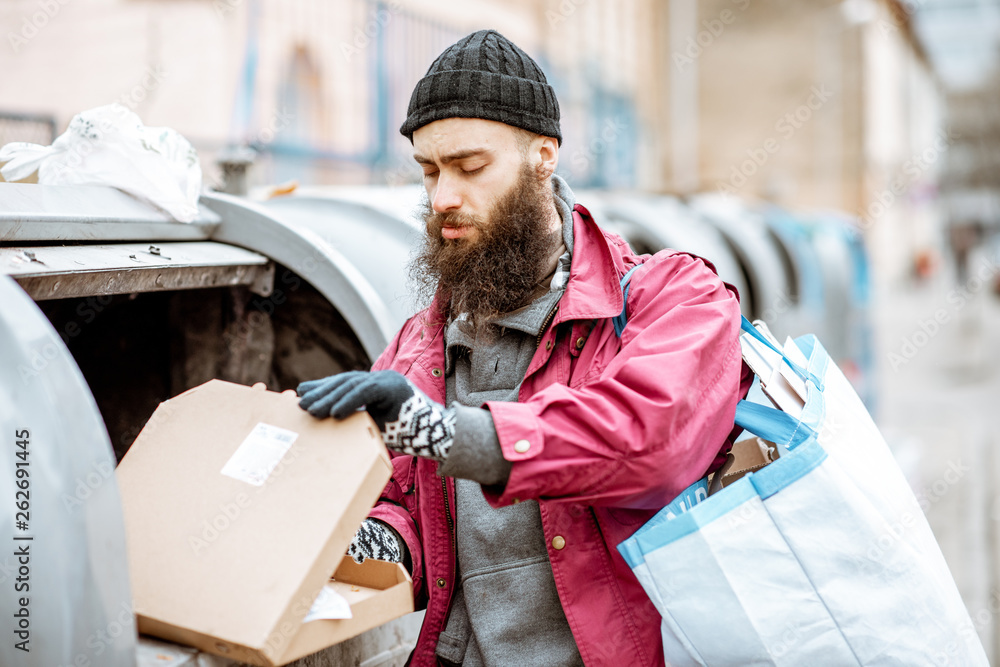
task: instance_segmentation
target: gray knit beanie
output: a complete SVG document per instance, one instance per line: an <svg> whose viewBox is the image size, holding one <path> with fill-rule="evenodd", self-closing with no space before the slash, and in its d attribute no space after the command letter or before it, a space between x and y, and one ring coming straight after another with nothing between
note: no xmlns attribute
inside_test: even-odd
<svg viewBox="0 0 1000 667"><path fill-rule="evenodd" d="M558 101L543 72L534 60L509 40L494 30L480 30L463 38L448 48L433 62L425 75L417 84L410 99L407 117L399 131L412 142L413 131L436 120L454 117L477 118L497 121L542 135L556 138L561 146L560 117Z"/></svg>

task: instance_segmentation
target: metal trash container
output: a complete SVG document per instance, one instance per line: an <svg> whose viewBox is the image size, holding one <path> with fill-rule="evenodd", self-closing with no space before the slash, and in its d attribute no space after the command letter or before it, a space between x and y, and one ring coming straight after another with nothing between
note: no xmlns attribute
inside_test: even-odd
<svg viewBox="0 0 1000 667"><path fill-rule="evenodd" d="M789 325L794 319L793 312L797 306L797 286L787 256L759 214L737 199L716 194L704 194L689 199L690 207L719 230L726 237L747 273L747 279L752 305L753 318L765 319L770 329L781 340L790 333Z"/></svg>
<svg viewBox="0 0 1000 667"><path fill-rule="evenodd" d="M812 239L823 275L827 322L826 334L830 344L823 340L831 356L854 386L870 411L875 412L875 372L870 295L871 285L869 261L863 238L851 218L835 213L823 213L810 216Z"/></svg>
<svg viewBox="0 0 1000 667"><path fill-rule="evenodd" d="M412 224L360 203L300 199L258 204L223 194L203 195L197 221L181 224L112 188L0 183L0 274L0 349L5 373L0 389L9 394L2 420L11 433L27 428L32 435L35 519L29 525L39 536L32 572L46 583L31 595L33 652L0 661L4 664L136 664L135 627L129 592L120 506L113 468L161 401L214 377L247 384L263 382L275 390L294 388L300 381L355 368L368 368L413 309L405 296L404 269L416 231ZM342 664L381 655L402 663L420 627L420 617L406 617L313 657L311 664ZM18 613L12 587L6 587L0 613ZM18 530L11 515L5 530L11 538ZM4 480L15 480L14 461ZM369 249L380 249L377 262Z"/></svg>

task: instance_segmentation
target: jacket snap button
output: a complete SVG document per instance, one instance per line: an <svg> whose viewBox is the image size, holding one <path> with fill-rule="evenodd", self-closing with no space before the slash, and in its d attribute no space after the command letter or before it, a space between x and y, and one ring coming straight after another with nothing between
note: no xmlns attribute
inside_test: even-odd
<svg viewBox="0 0 1000 667"><path fill-rule="evenodd" d="M551 350L552 346L552 342L551 339L546 342L545 350L547 351Z"/></svg>
<svg viewBox="0 0 1000 667"><path fill-rule="evenodd" d="M551 543L553 548L557 550L561 550L565 547L566 543L565 539L561 536L558 535L553 538Z"/></svg>
<svg viewBox="0 0 1000 667"><path fill-rule="evenodd" d="M530 445L529 441L523 439L518 441L514 444L514 448L515 452L520 453L525 453L530 449Z"/></svg>
<svg viewBox="0 0 1000 667"><path fill-rule="evenodd" d="M578 350L583 348L585 344L586 340L585 337L580 336L576 341L576 347Z"/></svg>
<svg viewBox="0 0 1000 667"><path fill-rule="evenodd" d="M439 588L443 588L446 586L446 582L444 578L438 578L436 582L436 583Z"/></svg>
<svg viewBox="0 0 1000 667"><path fill-rule="evenodd" d="M513 504L518 504L521 502L519 498L513 498L512 503Z"/></svg>
<svg viewBox="0 0 1000 667"><path fill-rule="evenodd" d="M443 371L439 368L433 368L431 372L434 377L441 377Z"/></svg>

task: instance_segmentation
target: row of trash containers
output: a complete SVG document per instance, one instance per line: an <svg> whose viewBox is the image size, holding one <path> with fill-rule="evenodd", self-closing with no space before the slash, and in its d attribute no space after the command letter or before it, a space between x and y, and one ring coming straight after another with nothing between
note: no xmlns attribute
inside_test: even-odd
<svg viewBox="0 0 1000 667"><path fill-rule="evenodd" d="M631 192L577 191L577 201L586 206L600 226L623 237L637 252L650 254L668 248L696 254L712 262L721 277L740 292L742 313L752 320L763 320L780 340L809 333L816 334L872 410L874 397L869 265L863 239L851 217L835 212L794 213L769 203L749 203L727 195L703 194L686 198ZM280 217L301 221L307 219L321 228L327 209L346 201L373 208L407 222L408 244L418 237L420 224L416 215L423 192L420 187L404 188L349 188L302 193L265 202L264 206ZM395 294L405 290L403 272L393 276L379 275L385 290L387 277Z"/></svg>
<svg viewBox="0 0 1000 667"><path fill-rule="evenodd" d="M624 237L637 250L652 253L667 247L697 254L711 261L722 278L739 290L743 314L752 320L763 320L779 340L809 333L816 334L872 409L874 397L869 265L863 239L852 219L840 213L795 214L771 204L751 204L726 195L704 194L682 201L676 197L644 195L595 193L594 204L588 204L600 224Z"/></svg>

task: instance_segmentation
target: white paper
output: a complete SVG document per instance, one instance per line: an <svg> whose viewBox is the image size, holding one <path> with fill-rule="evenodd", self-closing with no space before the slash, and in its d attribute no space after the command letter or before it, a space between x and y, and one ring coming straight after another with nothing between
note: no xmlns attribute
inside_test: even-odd
<svg viewBox="0 0 1000 667"><path fill-rule="evenodd" d="M741 335L740 340L744 359L753 371L760 379L762 391L776 407L796 418L800 418L806 399L806 390L805 383L782 358L780 354L771 349L749 335ZM758 321L754 324L764 336L773 342L773 337L764 324ZM785 346L790 345L801 357L801 352L789 338Z"/></svg>
<svg viewBox="0 0 1000 667"><path fill-rule="evenodd" d="M787 337L783 349L785 356L792 361L801 366L806 367L808 366L809 361L795 342L791 337Z"/></svg>
<svg viewBox="0 0 1000 667"><path fill-rule="evenodd" d="M780 359L780 356L749 335L741 335L740 339L742 354L744 359L750 367L753 372L765 382L770 379L771 374L775 366L777 365L775 359Z"/></svg>
<svg viewBox="0 0 1000 667"><path fill-rule="evenodd" d="M352 615L349 604L345 598L337 592L331 584L326 584L317 597L302 623L318 620L327 620L350 619Z"/></svg>
<svg viewBox="0 0 1000 667"><path fill-rule="evenodd" d="M257 423L250 433L240 445L221 470L222 474L256 486L262 486L281 459L299 435L292 431L264 423Z"/></svg>
<svg viewBox="0 0 1000 667"><path fill-rule="evenodd" d="M766 383L762 380L761 388L771 401L782 411L797 419L801 418L804 402L791 385L782 371L788 367L783 363L781 370L774 368L771 376Z"/></svg>

